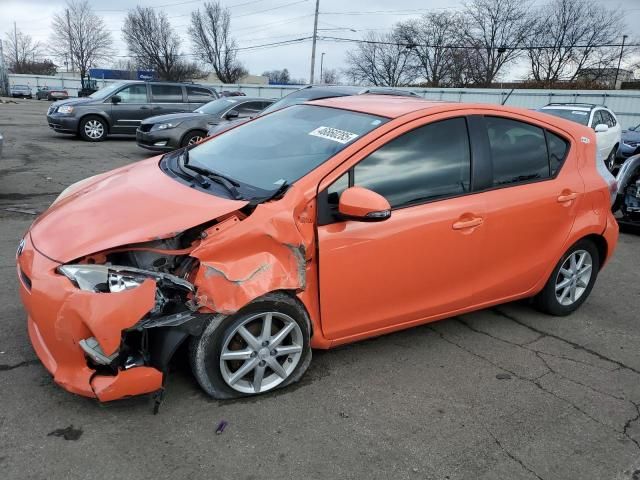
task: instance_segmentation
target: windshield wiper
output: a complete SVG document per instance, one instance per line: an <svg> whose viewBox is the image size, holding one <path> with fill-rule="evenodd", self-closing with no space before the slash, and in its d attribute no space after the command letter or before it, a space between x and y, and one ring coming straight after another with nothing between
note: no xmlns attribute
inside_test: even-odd
<svg viewBox="0 0 640 480"><path fill-rule="evenodd" d="M238 182L231 178L209 169L189 164L189 159L188 150L185 150L180 157L182 164L181 166L183 170L190 171L196 174L191 176L205 188L209 187L209 183L204 184L201 180L209 180L222 186L232 195L233 199L238 200L244 199L238 191L236 187L241 186Z"/></svg>

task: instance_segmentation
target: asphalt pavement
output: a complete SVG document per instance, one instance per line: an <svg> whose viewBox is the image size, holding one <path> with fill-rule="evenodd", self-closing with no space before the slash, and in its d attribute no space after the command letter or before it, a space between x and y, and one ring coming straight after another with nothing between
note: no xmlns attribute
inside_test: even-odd
<svg viewBox="0 0 640 480"><path fill-rule="evenodd" d="M102 405L59 389L37 359L28 340L24 311L19 300L14 258L17 244L37 213L43 211L65 187L78 180L152 155L125 137L94 144L50 131L45 120L46 102L20 100L15 104L0 104L0 130L6 139L0 163L0 301L2 316L0 332L0 479L278 479L545 479L617 479L640 480L640 236L622 234L615 257L601 273L591 296L578 312L563 319L538 314L524 301L434 323L329 351L316 351L304 380L290 388L255 398L219 403L201 392L180 355L168 380L166 397L159 414L153 416L151 401L145 397ZM215 433L222 420L229 423L222 434Z"/></svg>

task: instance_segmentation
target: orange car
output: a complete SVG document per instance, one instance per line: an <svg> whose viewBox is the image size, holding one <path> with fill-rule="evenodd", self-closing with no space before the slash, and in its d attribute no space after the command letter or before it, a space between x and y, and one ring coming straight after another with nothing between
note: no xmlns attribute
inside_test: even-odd
<svg viewBox="0 0 640 480"><path fill-rule="evenodd" d="M312 348L324 349L530 296L541 310L554 315L569 315L587 299L599 271L615 250L619 230L609 208L616 183L603 165L597 164L594 133L586 127L533 111L490 105L429 102L407 97L364 95L315 101L274 112L194 146L99 175L70 186L32 226L18 247L17 266L21 295L28 314L28 331L37 355L63 389L104 401L162 390L167 367L176 349L187 340L194 375L207 394L221 399L267 392L299 380L310 363Z"/></svg>

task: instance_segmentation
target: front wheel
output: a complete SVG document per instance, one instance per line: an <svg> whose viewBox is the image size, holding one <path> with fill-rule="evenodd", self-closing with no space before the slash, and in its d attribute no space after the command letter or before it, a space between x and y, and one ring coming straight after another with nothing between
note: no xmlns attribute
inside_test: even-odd
<svg viewBox="0 0 640 480"><path fill-rule="evenodd" d="M83 140L94 142L102 141L107 137L107 123L99 117L95 116L87 116L80 122L79 133Z"/></svg>
<svg viewBox="0 0 640 480"><path fill-rule="evenodd" d="M309 345L310 329L309 319L305 309L295 298L283 293L272 293L254 301L235 314L227 317L222 322L212 321L199 337L193 337L190 346L190 361L194 375L204 391L216 399L226 399L259 394L284 387L300 379L308 367L311 359L311 350Z"/></svg>
<svg viewBox="0 0 640 480"><path fill-rule="evenodd" d="M562 257L555 268L542 291L535 297L534 301L537 308L545 313L557 316L566 316L576 311L588 297L596 280L600 264L599 253L593 242L583 239L574 244Z"/></svg>
<svg viewBox="0 0 640 480"><path fill-rule="evenodd" d="M206 137L206 133L202 131L191 131L186 134L183 138L181 142L181 147L189 146L194 144Z"/></svg>
<svg viewBox="0 0 640 480"><path fill-rule="evenodd" d="M615 163L616 157L617 149L615 146L605 160L605 165L610 172L613 172L615 168L616 162Z"/></svg>

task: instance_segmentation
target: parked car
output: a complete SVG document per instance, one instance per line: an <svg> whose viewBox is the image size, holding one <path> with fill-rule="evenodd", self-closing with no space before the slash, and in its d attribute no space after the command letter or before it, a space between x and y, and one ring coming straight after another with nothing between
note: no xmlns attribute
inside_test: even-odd
<svg viewBox="0 0 640 480"><path fill-rule="evenodd" d="M640 124L636 126L622 131L621 136L621 142L618 151L618 159L623 161L632 156L640 154Z"/></svg>
<svg viewBox="0 0 640 480"><path fill-rule="evenodd" d="M613 111L602 105L571 103L551 103L539 110L540 111L579 123L593 129L596 133L598 153L598 158L604 162L606 167L612 172L616 169L617 165L616 161L618 148L621 142L621 128Z"/></svg>
<svg viewBox="0 0 640 480"><path fill-rule="evenodd" d="M283 97L258 114L265 115L291 105L298 104L313 100L346 96L368 94L406 96L420 98L415 92L398 89L382 87L371 87L335 86L306 86ZM250 120L252 117L245 117L223 123L220 123L209 128L207 136L217 135L232 128Z"/></svg>
<svg viewBox="0 0 640 480"><path fill-rule="evenodd" d="M61 88L54 88L46 86L42 86L36 93L36 99L40 100L44 99L49 101L64 100L69 98L68 92Z"/></svg>
<svg viewBox="0 0 640 480"><path fill-rule="evenodd" d="M31 88L27 85L14 85L10 87L10 93L11 97L16 98L29 98L29 99L33 98L32 92Z"/></svg>
<svg viewBox="0 0 640 480"><path fill-rule="evenodd" d="M225 90L220 92L220 96L223 97L243 96L247 96L246 95L244 92L236 91L229 91Z"/></svg>
<svg viewBox="0 0 640 480"><path fill-rule="evenodd" d="M161 390L171 357L182 342L188 342L192 370L203 391L219 399L255 395L292 384L302 377L311 360L311 348L325 349L531 296L539 309L553 315L570 315L588 298L599 272L617 248L618 228L611 212L610 194L615 194L615 180L606 169L598 168L595 134L584 126L536 112L503 106L437 102L379 95L362 95L295 104L188 148L121 167L70 186L31 227L17 249L19 292L28 313L28 331L36 353L59 385L72 392L104 401Z"/></svg>
<svg viewBox="0 0 640 480"><path fill-rule="evenodd" d="M169 151L196 143L206 137L207 130L212 126L234 119L254 116L273 103L273 100L260 98L242 97L227 97L212 101L198 108L191 113L180 113L156 116L143 120L136 133L137 145L150 150L163 151Z"/></svg>
<svg viewBox="0 0 640 480"><path fill-rule="evenodd" d="M145 118L162 114L190 112L216 98L217 94L213 89L202 85L162 82L124 81L112 84L92 94L88 97L55 102L48 108L47 119L50 128L57 132L76 134L85 140L94 142L103 140L110 134L135 134L138 127Z"/></svg>

